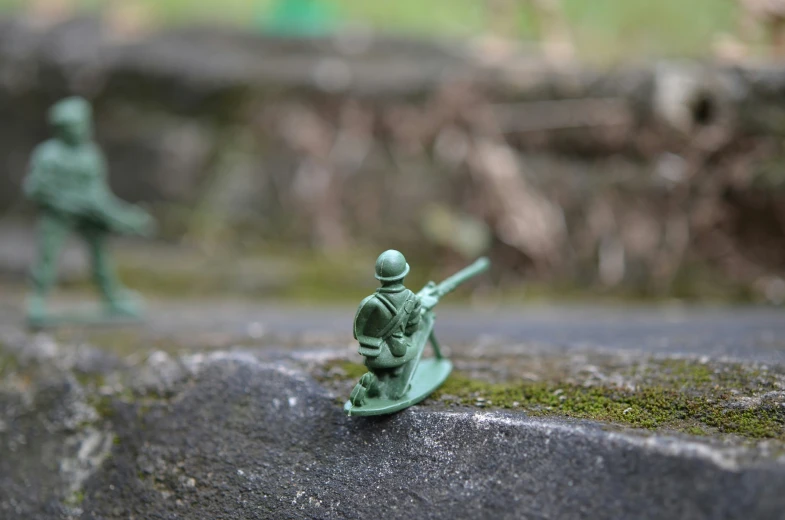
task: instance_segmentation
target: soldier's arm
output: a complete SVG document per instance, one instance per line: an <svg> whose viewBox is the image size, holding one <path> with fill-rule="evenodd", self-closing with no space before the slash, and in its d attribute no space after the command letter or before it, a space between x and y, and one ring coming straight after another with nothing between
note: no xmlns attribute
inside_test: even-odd
<svg viewBox="0 0 785 520"><path fill-rule="evenodd" d="M38 146L32 153L29 168L23 184L23 190L26 197L42 206L68 212L70 208L63 194L53 184L53 179L57 172L58 164L56 154L49 142Z"/></svg>
<svg viewBox="0 0 785 520"><path fill-rule="evenodd" d="M47 197L46 182L48 170L51 166L45 158L45 150L40 146L33 151L30 162L27 175L24 180L23 187L24 194L27 198L36 202L43 203Z"/></svg>
<svg viewBox="0 0 785 520"><path fill-rule="evenodd" d="M368 336L367 324L374 314L378 309L378 303L373 295L363 300L358 308L354 322L353 336L362 344L370 345L378 347L382 344L382 339L371 336Z"/></svg>
<svg viewBox="0 0 785 520"><path fill-rule="evenodd" d="M421 317L422 307L422 303L420 298L416 294L412 293L412 296L415 301L415 306L413 310L410 314L406 325L405 332L408 336L414 333L419 325Z"/></svg>
<svg viewBox="0 0 785 520"><path fill-rule="evenodd" d="M152 216L140 207L124 201L113 194L108 183L108 169L107 162L103 153L97 145L93 145L92 154L93 179L87 197L91 210L96 218L108 223L109 227L115 231L126 234L136 234L144 236L150 236L154 234L156 229L156 224Z"/></svg>

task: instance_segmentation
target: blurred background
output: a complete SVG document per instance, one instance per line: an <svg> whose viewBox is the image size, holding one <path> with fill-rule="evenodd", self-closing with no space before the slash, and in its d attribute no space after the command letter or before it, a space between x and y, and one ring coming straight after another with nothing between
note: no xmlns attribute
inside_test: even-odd
<svg viewBox="0 0 785 520"><path fill-rule="evenodd" d="M471 299L510 302L544 299L785 303L785 0L660 0L654 3L619 0L207 0L199 2L180 0L0 0L0 288L23 290L34 249L34 208L22 199L21 184L32 148L49 136L45 114L53 101L78 93L95 103L97 139L108 156L111 188L122 198L146 205L162 223L155 241L116 240L116 263L127 285L157 296L196 297L223 294L311 301L355 301L374 287L373 261L384 248L400 248L412 264L411 287L442 277L483 254L495 263L491 276L475 284ZM76 240L67 246L60 261L64 286L82 289L89 279L86 256Z"/></svg>

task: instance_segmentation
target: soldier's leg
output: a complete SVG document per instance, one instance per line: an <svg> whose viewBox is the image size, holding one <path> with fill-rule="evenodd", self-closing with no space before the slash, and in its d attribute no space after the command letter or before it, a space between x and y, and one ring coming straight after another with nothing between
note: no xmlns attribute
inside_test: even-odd
<svg viewBox="0 0 785 520"><path fill-rule="evenodd" d="M388 385L388 392L391 398L395 399L400 398L411 388L411 380L414 372L419 364L420 359L416 358L404 364L396 370L395 376ZM436 359L443 359L438 342L432 330L429 336L429 340L434 350Z"/></svg>
<svg viewBox="0 0 785 520"><path fill-rule="evenodd" d="M411 386L411 378L416 368L419 363L419 359L412 359L396 369L395 377L388 380L387 391L388 397L395 399L399 399L405 395L409 390Z"/></svg>
<svg viewBox="0 0 785 520"><path fill-rule="evenodd" d="M111 260L108 250L108 232L102 229L91 227L87 227L79 230L88 245L92 262L93 278L100 291L107 305L114 311L132 314L135 314L139 311L135 296L124 288L117 278Z"/></svg>
<svg viewBox="0 0 785 520"><path fill-rule="evenodd" d="M34 300L31 304L41 304L43 299L50 291L56 280L58 256L64 240L70 229L68 222L48 212L44 212L39 218L38 229L38 247L37 257L31 271L31 275L34 291Z"/></svg>

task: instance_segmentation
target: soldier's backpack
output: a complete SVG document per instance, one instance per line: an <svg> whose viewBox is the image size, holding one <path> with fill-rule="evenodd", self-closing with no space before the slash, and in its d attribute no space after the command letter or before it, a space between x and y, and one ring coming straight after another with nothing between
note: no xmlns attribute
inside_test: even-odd
<svg viewBox="0 0 785 520"><path fill-rule="evenodd" d="M399 357L406 355L407 341L403 335L396 334L402 324L406 323L415 307L415 294L410 293L399 309L384 295L377 292L364 300L358 309L358 316L361 309L373 298L378 299L388 310L392 314L392 318L376 337L362 335L355 329L354 334L360 343L358 351L361 355L369 357L378 357L381 352L381 346L386 343L394 356Z"/></svg>

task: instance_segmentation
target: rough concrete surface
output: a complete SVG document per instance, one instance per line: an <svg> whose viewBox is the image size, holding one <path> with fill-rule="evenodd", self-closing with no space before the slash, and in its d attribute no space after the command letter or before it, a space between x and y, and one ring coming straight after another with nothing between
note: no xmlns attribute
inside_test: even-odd
<svg viewBox="0 0 785 520"><path fill-rule="evenodd" d="M346 381L334 382L336 361L351 359L349 341L335 333L344 311L304 311L310 325L297 329L294 310L240 303L216 305L212 313L158 302L149 324L137 329L116 329L31 335L20 329L15 305L4 304L0 328L0 518L54 518L360 518L374 516L392 518L782 518L785 507L785 453L779 440L687 435L669 431L628 429L618 424L531 414L525 411L443 404L437 397L393 416L369 419L344 417L340 405ZM452 337L454 355L459 369L506 359L516 350L522 360L553 359L566 355L595 362L591 348L576 341L547 352L548 319L559 316L563 330L579 329L582 317L603 315L574 309L549 315L544 309L528 315L533 342L522 328L517 343L477 339L485 318L468 322L459 310L445 311L444 322L463 320L475 333L464 346L455 342L455 331L441 324L445 339ZM724 313L718 310L686 313L700 322L707 315L726 325L726 342L740 345L762 327L781 339L775 311ZM620 311L602 330L615 325L634 337L635 311ZM119 339L130 334L147 348ZM588 325L586 341L600 343ZM684 337L663 325L666 335ZM612 356L631 356L622 348ZM650 354L641 349L633 358Z"/></svg>
<svg viewBox="0 0 785 520"><path fill-rule="evenodd" d="M392 417L367 420L345 418L337 404L309 379L282 364L265 364L246 354L214 354L205 358L198 384L178 395L174 402L153 406L139 423L133 408L120 412L118 442L109 460L86 484L86 498L82 506L87 518L176 518L284 518L360 518L378 515L397 518L660 518L671 517L708 518L773 517L782 512L785 469L781 463L740 463L738 455L688 443L630 437L586 425L532 420L519 414L431 412L416 408Z"/></svg>

